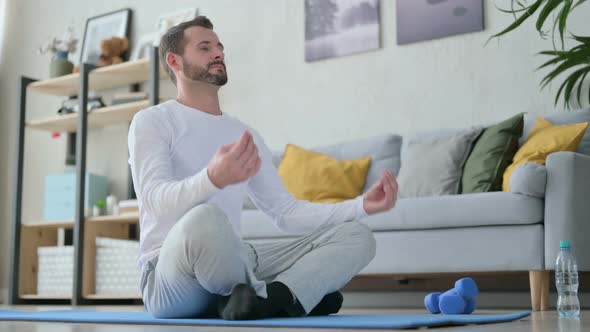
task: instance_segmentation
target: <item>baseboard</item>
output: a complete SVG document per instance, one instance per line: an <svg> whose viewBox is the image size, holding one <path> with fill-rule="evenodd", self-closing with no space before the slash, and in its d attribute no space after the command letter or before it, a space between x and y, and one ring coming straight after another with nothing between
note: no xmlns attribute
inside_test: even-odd
<svg viewBox="0 0 590 332"><path fill-rule="evenodd" d="M428 294L425 292L343 292L344 297L343 308L424 308L424 297ZM481 292L477 299L477 308L484 309L516 309L531 310L530 294L527 292ZM579 293L579 297L582 308L588 308L590 305L590 292ZM551 293L549 299L549 307L554 309L557 301L557 293Z"/></svg>

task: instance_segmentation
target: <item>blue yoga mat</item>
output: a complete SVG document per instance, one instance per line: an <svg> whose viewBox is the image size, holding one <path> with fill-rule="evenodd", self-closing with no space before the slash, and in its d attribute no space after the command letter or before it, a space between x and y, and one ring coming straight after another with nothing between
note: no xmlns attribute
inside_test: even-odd
<svg viewBox="0 0 590 332"><path fill-rule="evenodd" d="M513 321L530 315L530 312L521 312L508 314L492 315L475 314L467 315L380 315L376 314L368 315L337 315L295 318L276 318L260 320L242 321L229 321L218 319L156 319L146 312L109 312L89 310L32 311L8 310L0 310L0 320L17 321L79 322L84 323L127 324L180 325L236 326L285 327L353 328L408 328L457 325L495 323Z"/></svg>

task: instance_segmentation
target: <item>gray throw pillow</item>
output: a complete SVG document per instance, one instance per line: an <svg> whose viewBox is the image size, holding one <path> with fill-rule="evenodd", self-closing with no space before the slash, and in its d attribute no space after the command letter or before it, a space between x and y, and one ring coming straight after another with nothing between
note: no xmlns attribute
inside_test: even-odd
<svg viewBox="0 0 590 332"><path fill-rule="evenodd" d="M533 163L525 163L521 165L514 171L510 180L510 188L511 192L524 195L541 198L545 197L545 191L547 179L547 171L544 165Z"/></svg>
<svg viewBox="0 0 590 332"><path fill-rule="evenodd" d="M474 142L481 132L483 128L471 128L446 137L423 138L415 138L406 144L402 157L400 173L398 178L399 188L399 197L403 198L458 194L461 180L463 166L468 157Z"/></svg>

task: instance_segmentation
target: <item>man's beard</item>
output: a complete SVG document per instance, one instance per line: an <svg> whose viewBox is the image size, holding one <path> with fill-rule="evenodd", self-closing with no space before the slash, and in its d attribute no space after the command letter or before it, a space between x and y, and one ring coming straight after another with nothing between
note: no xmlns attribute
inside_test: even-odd
<svg viewBox="0 0 590 332"><path fill-rule="evenodd" d="M227 74L225 70L225 64L221 61L216 61L210 62L207 66L207 68L203 68L197 65L193 65L186 60L188 59L183 59L183 71L184 75L188 78L196 81L200 81L208 83L215 85L222 86L226 84L228 80ZM223 72L213 74L209 73L209 68L214 65L218 65L221 64L224 68Z"/></svg>

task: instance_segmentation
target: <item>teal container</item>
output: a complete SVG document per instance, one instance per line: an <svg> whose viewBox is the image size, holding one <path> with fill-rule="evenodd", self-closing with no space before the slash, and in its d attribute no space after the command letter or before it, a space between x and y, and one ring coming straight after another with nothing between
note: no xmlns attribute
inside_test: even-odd
<svg viewBox="0 0 590 332"><path fill-rule="evenodd" d="M45 181L44 208L44 221L55 221L74 220L76 205L76 173L62 173L58 174L50 174L46 176ZM87 173L85 185L85 208L92 209L97 200L104 199L109 195L108 179L103 176Z"/></svg>

